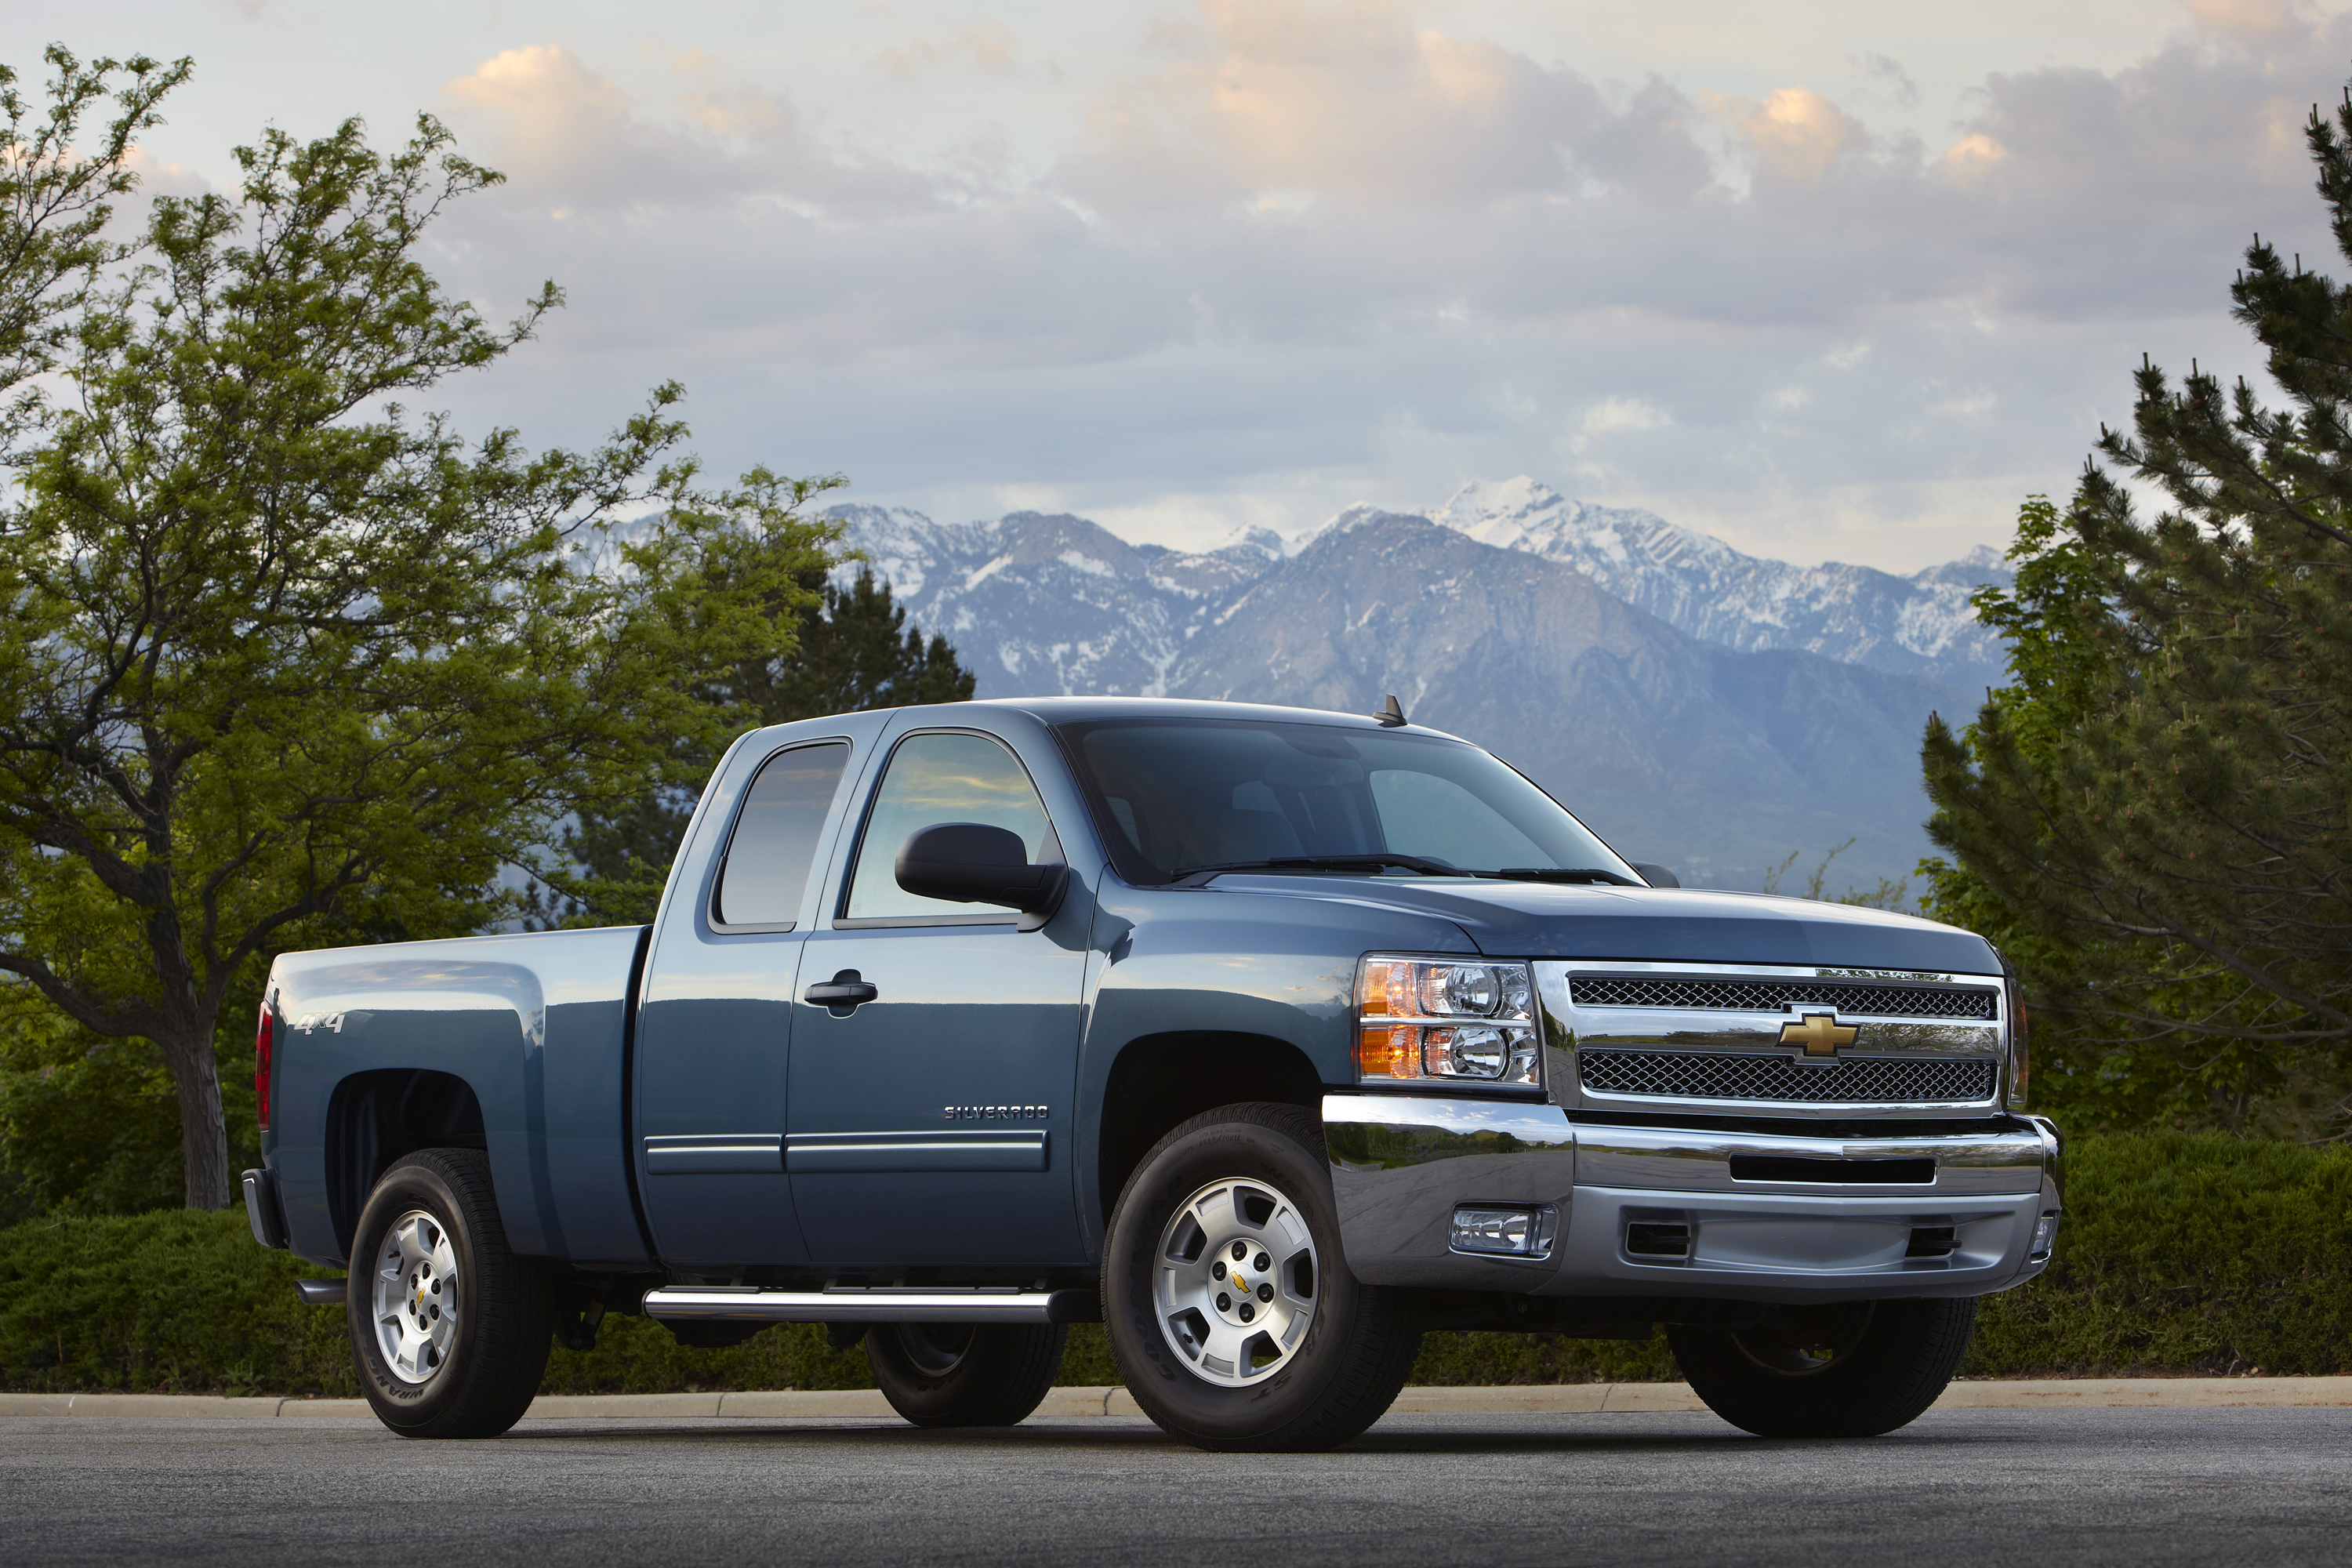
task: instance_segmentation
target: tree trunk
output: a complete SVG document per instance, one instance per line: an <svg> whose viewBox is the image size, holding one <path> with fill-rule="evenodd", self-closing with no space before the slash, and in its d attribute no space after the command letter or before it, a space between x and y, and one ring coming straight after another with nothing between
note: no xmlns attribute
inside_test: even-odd
<svg viewBox="0 0 2352 1568"><path fill-rule="evenodd" d="M226 1147L223 1105L211 1030L157 1040L174 1081L183 1141L184 1207L216 1211L230 1206L234 1192Z"/></svg>

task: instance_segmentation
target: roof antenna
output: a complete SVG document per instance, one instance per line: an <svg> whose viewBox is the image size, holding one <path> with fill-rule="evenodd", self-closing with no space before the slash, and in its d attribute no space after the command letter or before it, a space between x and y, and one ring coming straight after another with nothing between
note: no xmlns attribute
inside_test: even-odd
<svg viewBox="0 0 2352 1568"><path fill-rule="evenodd" d="M1401 727L1406 724L1407 721L1400 706L1397 697L1393 693L1386 695L1386 704L1383 711L1373 715L1383 727Z"/></svg>

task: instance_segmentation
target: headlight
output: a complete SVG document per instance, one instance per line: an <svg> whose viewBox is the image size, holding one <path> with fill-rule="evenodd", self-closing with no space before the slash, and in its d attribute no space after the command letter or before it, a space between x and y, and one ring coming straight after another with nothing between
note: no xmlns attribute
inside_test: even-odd
<svg viewBox="0 0 2352 1568"><path fill-rule="evenodd" d="M1373 955L1360 964L1356 996L1359 1023L1358 1064L1361 1081L1433 1079L1530 1086L1539 1083L1531 973L1526 964L1422 959Z"/></svg>

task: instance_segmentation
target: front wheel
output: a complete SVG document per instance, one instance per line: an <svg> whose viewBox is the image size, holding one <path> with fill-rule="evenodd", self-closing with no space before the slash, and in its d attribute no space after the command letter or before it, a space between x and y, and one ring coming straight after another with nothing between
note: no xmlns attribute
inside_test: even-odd
<svg viewBox="0 0 2352 1568"><path fill-rule="evenodd" d="M1306 1451L1329 1448L1357 1435L1384 1413L1405 1381L1421 1342L1416 1297L1406 1291L1362 1285L1346 1268L1318 1120L1296 1106L1258 1103L1222 1107L1183 1123L1154 1148L1130 1178L1114 1213L1106 1244L1103 1297L1108 1338L1131 1396L1163 1430L1205 1449L1233 1451Z"/></svg>
<svg viewBox="0 0 2352 1568"><path fill-rule="evenodd" d="M1063 1358L1068 1329L1063 1325L881 1324L870 1327L864 1338L877 1385L895 1410L911 1424L929 1426L990 1426L1016 1425L1034 1410L1050 1389Z"/></svg>
<svg viewBox="0 0 2352 1568"><path fill-rule="evenodd" d="M1928 1408L1947 1387L1969 1343L1977 1311L1975 1298L1851 1303L1790 1313L1742 1331L1670 1324L1669 1343L1694 1392L1718 1415L1750 1433L1769 1437L1857 1437L1881 1435L1907 1424Z"/></svg>
<svg viewBox="0 0 2352 1568"><path fill-rule="evenodd" d="M487 1156L474 1150L431 1149L402 1156L383 1173L362 1212L354 1238L347 1297L347 1320L362 1392L378 1417L393 1431L410 1437L484 1437L504 1432L527 1411L544 1373L554 1321L538 1269L510 1251L498 1215Z"/></svg>

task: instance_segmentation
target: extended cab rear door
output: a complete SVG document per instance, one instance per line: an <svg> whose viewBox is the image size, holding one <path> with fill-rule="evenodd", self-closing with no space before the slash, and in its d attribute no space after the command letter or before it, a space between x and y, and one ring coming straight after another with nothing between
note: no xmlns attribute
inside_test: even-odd
<svg viewBox="0 0 2352 1568"><path fill-rule="evenodd" d="M788 1049L798 953L819 908L821 874L887 712L817 721L758 731L738 745L714 775L673 874L642 982L634 1047L635 1149L639 1190L659 1258L672 1268L714 1271L803 1263L807 1257L783 1169Z"/></svg>

